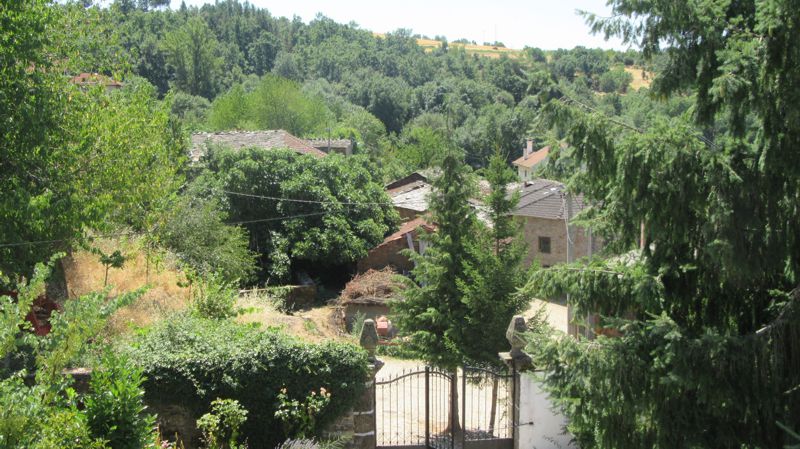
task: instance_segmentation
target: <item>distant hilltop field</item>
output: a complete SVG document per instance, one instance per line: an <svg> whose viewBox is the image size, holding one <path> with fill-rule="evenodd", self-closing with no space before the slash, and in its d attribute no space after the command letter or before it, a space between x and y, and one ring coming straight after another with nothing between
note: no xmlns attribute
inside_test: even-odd
<svg viewBox="0 0 800 449"><path fill-rule="evenodd" d="M494 58L498 58L502 55L505 55L511 58L521 57L523 53L521 50L506 48L501 46L492 46L471 44L467 44L459 42L448 42L448 46L455 47L463 47L467 53ZM419 38L417 40L417 44L425 49L425 51L430 51L441 46L443 42L432 39Z"/></svg>
<svg viewBox="0 0 800 449"><path fill-rule="evenodd" d="M512 58L517 58L523 55L523 50L512 49L501 46L478 45L469 43L457 42L448 42L448 46L453 47L463 47L468 54L476 54L492 58L498 58L504 54ZM433 49L441 47L442 41L426 38L416 38L417 44L428 52L432 51ZM376 36L381 37L385 37L385 33L372 33Z"/></svg>

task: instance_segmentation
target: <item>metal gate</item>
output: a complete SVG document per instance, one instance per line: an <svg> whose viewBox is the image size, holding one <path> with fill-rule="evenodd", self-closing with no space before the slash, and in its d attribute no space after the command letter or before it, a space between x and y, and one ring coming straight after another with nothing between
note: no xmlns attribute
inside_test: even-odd
<svg viewBox="0 0 800 449"><path fill-rule="evenodd" d="M513 426L514 388L513 373L501 372L481 368L465 367L452 374L428 366L400 372L387 378L375 380L376 438L378 448L429 449L509 449L513 447L514 430Z"/></svg>

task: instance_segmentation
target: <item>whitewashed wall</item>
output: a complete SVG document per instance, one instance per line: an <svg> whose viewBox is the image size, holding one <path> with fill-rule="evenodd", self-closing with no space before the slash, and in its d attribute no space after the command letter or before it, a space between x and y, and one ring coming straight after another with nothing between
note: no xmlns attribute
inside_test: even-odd
<svg viewBox="0 0 800 449"><path fill-rule="evenodd" d="M536 374L531 372L525 372L520 375L520 425L518 429L519 449L577 449L576 445L570 443L572 436L565 432L566 418L554 409L547 393L543 391L536 379Z"/></svg>

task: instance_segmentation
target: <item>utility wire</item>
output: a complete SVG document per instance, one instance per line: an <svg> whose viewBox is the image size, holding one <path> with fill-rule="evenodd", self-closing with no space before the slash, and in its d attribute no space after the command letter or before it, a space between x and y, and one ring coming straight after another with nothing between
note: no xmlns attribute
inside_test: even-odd
<svg viewBox="0 0 800 449"><path fill-rule="evenodd" d="M219 190L219 192L225 193L230 195L247 197L279 201L318 204L349 205L362 206L395 206L393 205L417 202L419 200L408 200L393 202L359 202L337 201L327 201L315 200L299 199L261 195L240 192L236 192L225 190Z"/></svg>
<svg viewBox="0 0 800 449"><path fill-rule="evenodd" d="M227 225L236 225L256 223L287 220L306 217L324 215L333 212L327 211L320 212L288 216L249 220L230 222L223 222ZM69 239L61 239L17 242L5 243L0 244L0 248L27 246L71 242L77 238L71 238ZM107 238L116 237L139 234L141 232L133 231L121 232L86 236L88 238Z"/></svg>

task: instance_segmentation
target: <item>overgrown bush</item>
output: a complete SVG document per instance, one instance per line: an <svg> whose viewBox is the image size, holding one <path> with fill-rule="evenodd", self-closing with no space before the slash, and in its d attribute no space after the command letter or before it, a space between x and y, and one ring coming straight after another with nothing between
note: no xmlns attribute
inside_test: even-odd
<svg viewBox="0 0 800 449"><path fill-rule="evenodd" d="M262 331L226 320L211 320L190 316L181 316L158 324L146 334L141 335L129 350L132 359L141 365L147 378L145 385L147 403L155 405L180 405L188 408L196 419L209 410L211 401L219 397L235 399L248 410L248 418L242 428L242 435L252 447L274 447L286 438L280 422L275 416L278 406L278 395L283 387L293 396L305 395L309 391L324 387L331 395L331 402L317 417L315 433L350 408L362 392L368 375L366 353L353 345L331 342L320 345L307 344L275 330Z"/></svg>
<svg viewBox="0 0 800 449"><path fill-rule="evenodd" d="M248 250L248 232L242 227L225 224L228 217L220 200L216 198L207 198L202 195L208 195L207 186L200 182L196 181L191 183L183 194L175 198L168 209L163 215L155 231L156 236L161 244L175 253L181 262L200 274L217 273L229 282L251 280L255 271L255 254Z"/></svg>
<svg viewBox="0 0 800 449"><path fill-rule="evenodd" d="M135 449L142 448L153 439L154 417L145 413L143 402L144 391L141 386L144 380L141 369L132 365L126 358L108 352L102 359L100 367L93 371L90 383L90 393L85 397L84 401L88 424L92 436L106 441L108 446L114 449Z"/></svg>
<svg viewBox="0 0 800 449"><path fill-rule="evenodd" d="M215 273L210 273L204 277L196 279L193 286L192 295L192 311L201 318L220 319L230 318L236 314L236 310L235 306L238 296L238 291L233 284L226 281L219 275Z"/></svg>
<svg viewBox="0 0 800 449"><path fill-rule="evenodd" d="M35 299L44 293L44 284L56 259L54 256L49 266L37 265L32 280L16 284L17 299L0 295L0 360L19 360L18 353L25 352L30 362L25 370L6 366L0 373L0 449L30 448L35 449L98 449L107 447L102 440L113 438L114 432L107 428L105 432L96 432L89 415L100 409L105 410L106 421L122 430L129 428L128 424L138 422L141 410L141 396L131 392L131 382L138 385L137 381L125 377L131 372L121 363L109 368L101 365L98 369L95 391L99 393L111 387L118 389L100 399L78 394L72 386L73 380L65 371L93 349L91 343L101 332L113 312L141 296L141 291L109 298L105 293L91 293L65 302L61 311L53 312L50 318L51 330L48 335L39 337L30 332L32 325L25 319ZM147 438L145 426L140 426L141 433L136 445L109 447L144 448ZM77 406L81 399L86 399L89 408L81 410Z"/></svg>

